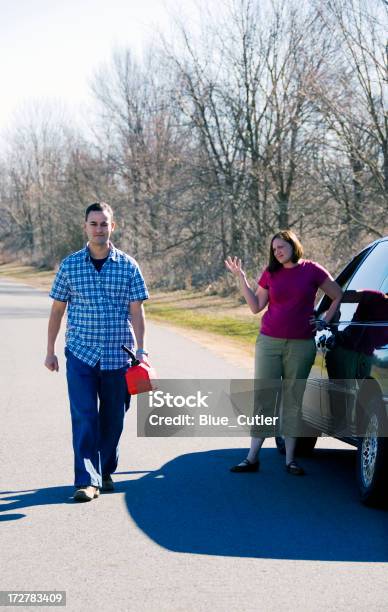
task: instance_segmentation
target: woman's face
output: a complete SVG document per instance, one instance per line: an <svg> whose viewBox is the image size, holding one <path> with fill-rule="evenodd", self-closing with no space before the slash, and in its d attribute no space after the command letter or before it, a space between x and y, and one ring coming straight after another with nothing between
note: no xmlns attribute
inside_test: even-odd
<svg viewBox="0 0 388 612"><path fill-rule="evenodd" d="M291 261L293 253L293 248L291 244L280 238L275 238L272 243L272 248L275 258L283 265Z"/></svg>

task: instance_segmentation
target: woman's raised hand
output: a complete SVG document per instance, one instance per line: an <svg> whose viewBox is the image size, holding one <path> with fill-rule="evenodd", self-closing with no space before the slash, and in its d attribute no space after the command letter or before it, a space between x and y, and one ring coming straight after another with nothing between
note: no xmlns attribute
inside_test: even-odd
<svg viewBox="0 0 388 612"><path fill-rule="evenodd" d="M225 261L225 265L228 270L234 275L237 277L245 276L245 273L242 268L242 264L241 259L240 259L236 257L232 258L229 255Z"/></svg>

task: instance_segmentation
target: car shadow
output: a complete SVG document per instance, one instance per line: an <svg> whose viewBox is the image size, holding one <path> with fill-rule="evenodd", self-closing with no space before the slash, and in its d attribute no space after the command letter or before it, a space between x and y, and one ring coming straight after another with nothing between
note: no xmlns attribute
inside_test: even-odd
<svg viewBox="0 0 388 612"><path fill-rule="evenodd" d="M117 489L125 492L129 514L141 530L162 547L176 552L224 556L308 560L382 562L388 561L388 524L386 511L364 507L359 501L355 477L355 452L346 450L316 450L313 457L302 461L307 473L303 478L287 474L284 469L284 460L275 449L263 449L261 455L261 469L259 473L238 474L229 472L229 467L240 461L245 456L241 449L225 449L181 455L157 470L138 479L119 483Z"/></svg>

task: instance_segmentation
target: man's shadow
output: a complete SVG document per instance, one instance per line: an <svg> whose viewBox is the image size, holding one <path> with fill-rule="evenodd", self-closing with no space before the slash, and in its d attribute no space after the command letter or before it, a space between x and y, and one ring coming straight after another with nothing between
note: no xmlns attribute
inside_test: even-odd
<svg viewBox="0 0 388 612"><path fill-rule="evenodd" d="M23 513L15 513L15 510L19 510L30 507L37 506L56 505L66 503L73 503L72 496L75 488L71 486L59 486L42 489L35 489L16 491L0 491L0 522L13 521L27 516ZM12 512L12 514L7 513Z"/></svg>

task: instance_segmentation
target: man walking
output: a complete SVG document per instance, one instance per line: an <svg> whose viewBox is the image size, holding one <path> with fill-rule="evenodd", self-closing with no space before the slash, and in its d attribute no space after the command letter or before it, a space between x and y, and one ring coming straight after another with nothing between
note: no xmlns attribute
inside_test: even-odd
<svg viewBox="0 0 388 612"><path fill-rule="evenodd" d="M67 378L72 424L75 474L75 487L74 500L79 501L89 501L99 496L100 489L111 492L114 488L111 475L117 469L119 440L123 429L127 398L127 392L124 374L128 366L128 355L120 348L123 343L133 349L135 334L137 346L136 357L141 359L148 354L144 347L145 325L143 301L148 298L148 292L139 267L133 258L114 247L110 240L115 224L111 207L104 202L91 204L86 210L84 227L88 240L86 247L62 260L49 295L53 300L48 327L48 342L45 366L52 371L58 371L58 360L55 354L55 344L63 316L67 306L66 346L65 350Z"/></svg>

